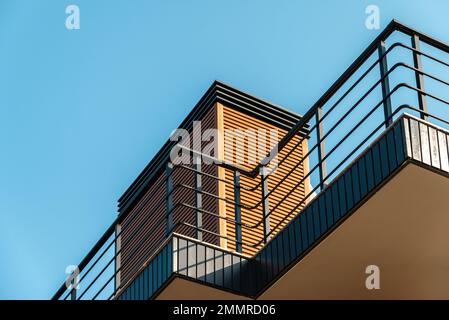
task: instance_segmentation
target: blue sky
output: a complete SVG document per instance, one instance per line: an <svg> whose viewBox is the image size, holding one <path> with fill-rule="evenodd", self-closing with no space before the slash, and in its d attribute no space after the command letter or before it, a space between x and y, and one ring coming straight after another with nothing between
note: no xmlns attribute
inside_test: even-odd
<svg viewBox="0 0 449 320"><path fill-rule="evenodd" d="M243 90L301 113L305 112L374 38L380 31L365 28L365 7L370 4L379 5L381 15L381 30L393 18L449 43L449 2L445 0L371 1L349 0L336 1L192 0L105 1L101 0L0 0L0 299L49 298L64 280L66 265L77 264L116 217L116 201L215 79L221 80ZM65 8L70 4L78 5L81 12L81 29L69 31L65 27Z"/></svg>

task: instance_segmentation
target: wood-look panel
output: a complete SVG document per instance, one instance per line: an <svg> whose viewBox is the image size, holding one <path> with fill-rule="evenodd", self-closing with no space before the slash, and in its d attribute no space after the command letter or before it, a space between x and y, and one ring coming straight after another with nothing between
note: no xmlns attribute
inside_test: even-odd
<svg viewBox="0 0 449 320"><path fill-rule="evenodd" d="M157 187L166 176L163 170L159 176L121 224L122 233L120 238L121 252L119 259L121 266L119 281L126 284L139 270L166 237L166 187L164 183ZM230 129L248 130L269 129L278 129L277 140L285 135L286 131L217 102L201 119L201 133L208 129L215 128L219 133L213 157L236 163L235 151L226 147L226 137ZM304 199L305 183L295 186L302 178L308 163L304 162L295 169L290 175L269 197L270 210L280 202L282 203L270 214L270 228L277 228L273 235L277 233L300 209L291 210ZM196 211L180 204L184 203L196 208L195 191L180 185L195 187L195 171L177 167L173 172L173 185L175 189L173 193L173 222L175 226L181 223L196 225ZM220 216L234 219L234 192L232 183L225 183L204 175L202 179L202 209ZM263 232L262 219L261 190L260 186L255 191L246 191L242 189L241 198L243 203L249 206L260 204L254 209L242 209L242 222L251 225L261 224L254 228L242 230L244 243L261 243ZM212 234L220 234L231 239L235 239L235 225L231 222L203 213L203 228L212 233L202 232L203 241L235 251L235 242ZM305 140L297 148L268 179L269 190L273 189L278 183L301 160L304 150L308 147ZM213 165L201 163L201 172L232 182L234 178L232 171ZM247 158L249 153L257 151L258 143L249 146L246 140L242 144L234 140L234 148L244 148L244 162L239 164L251 170L259 161L257 157L250 162ZM194 131L190 133L189 147L194 148L194 141L201 141L201 151L211 141L202 141L200 133ZM260 177L253 179L241 176L241 185L249 189L260 183ZM195 229L180 225L175 232L195 238L197 234ZM278 154L281 160L301 138L297 136ZM262 245L252 248L244 246L243 254L254 254ZM268 142L260 154L265 155L272 147ZM206 194L208 193L227 199L224 202ZM276 225L288 215L291 215L278 226ZM283 197L293 189L287 200ZM194 168L194 164L186 164L187 167Z"/></svg>
<svg viewBox="0 0 449 320"><path fill-rule="evenodd" d="M163 170L159 176L121 224L122 233L119 240L121 247L121 251L117 259L121 266L120 272L116 279L118 283L127 283L138 271L166 237L166 185L161 180L165 180L165 173ZM196 226L196 211L180 204L185 204L195 207L195 191L188 188L182 187L181 183L190 187L195 187L195 173L185 168L178 167L173 170L173 183L174 189L173 194L173 222L175 226L180 223L187 223ZM216 128L217 118L216 109L212 108L201 120L201 132L211 128ZM219 234L219 222L217 218L203 213L203 229ZM215 195L218 194L218 182L213 178L202 176L202 191ZM202 200L203 210L218 213L218 200L211 196L203 195ZM185 226L180 226L174 231L191 237L196 237L196 230ZM217 167L213 165L202 164L201 170L205 173L217 177ZM219 246L219 237L209 233L203 233L203 240ZM200 135L193 136L193 131L190 135L190 147L195 139L201 139ZM202 148L207 144L207 140L201 143ZM188 167L193 168L192 164L184 164Z"/></svg>
<svg viewBox="0 0 449 320"><path fill-rule="evenodd" d="M217 127L219 136L217 141L218 143L218 153L217 158L223 161L224 157L224 141L223 137L224 133L223 108L223 104L217 103L215 105L216 119ZM226 183L224 182L226 178L226 170L221 167L217 167L217 174L220 180L218 183L218 196L222 199L226 199ZM220 237L219 244L222 248L227 248L227 241L226 237L227 233L227 219L219 219L219 234L225 237ZM226 201L220 200L218 202L218 214L222 217L227 218L226 209Z"/></svg>
<svg viewBox="0 0 449 320"><path fill-rule="evenodd" d="M268 178L268 185L269 191L278 186L269 196L270 218L270 229L276 228L273 235L281 229L304 205L293 211L294 207L304 199L306 182L296 186L304 176L304 168L308 163L302 164L293 169L302 159L303 147L307 142L300 143L301 137L297 136L289 142L287 146L279 153L278 161L283 159L295 144L300 144L287 158ZM286 131L223 105L224 149L224 159L250 169L254 168L255 164L250 156L251 152L256 155L268 153L271 148L267 131L267 142L262 153L259 153L259 141L256 133L255 144L249 143L250 139L246 138L242 140L234 139L232 145L228 144L233 137L229 130L243 130L252 129L257 133L259 129L278 130L277 141L285 135ZM259 205L253 210L242 208L242 222L251 225L260 225L251 229L242 228L242 242L257 244L263 239L263 227L261 222L262 216L262 207L260 203L261 195L261 187L253 191L241 190L241 203L251 206ZM228 184L225 191L227 200L226 213L228 218L234 219L234 193L233 186ZM247 188L255 187L260 181L260 177L253 179L241 175L241 185ZM229 238L235 239L235 225L228 223L226 233ZM243 246L243 253L254 254L261 245L254 248ZM233 172L229 170L224 170L227 181L233 181ZM244 151L243 162L236 158L239 148ZM228 241L228 246L231 250L235 249L235 242ZM290 171L294 170L282 183L278 184ZM291 191L287 199L283 198ZM261 159L256 158L257 162Z"/></svg>
<svg viewBox="0 0 449 320"><path fill-rule="evenodd" d="M196 225L196 211L180 204L185 203L192 207L196 207L195 196L195 191L184 187L177 187L174 192L173 203L175 207L173 217L174 224L179 223L187 223L191 225ZM208 176L209 175L217 177L217 167L212 164L206 164L201 162L201 171L205 173L201 176L202 184L202 210L218 214L218 200L208 194L218 195L218 181ZM216 128L217 121L215 108L211 108L201 120L201 132L190 133L190 148L195 149L194 141L198 141L202 150L195 150L201 152L206 145L208 145L209 141L203 141L201 136L205 130ZM195 172L184 168L177 168L174 173L173 184L175 187L183 184L191 187L195 187ZM219 233L219 219L204 212L202 213L203 229L215 233ZM196 229L184 226L180 226L175 232L196 238ZM203 240L213 244L219 244L219 238L211 233L203 232ZM193 169L196 167L193 164L185 165Z"/></svg>
<svg viewBox="0 0 449 320"><path fill-rule="evenodd" d="M150 256L165 237L166 229L166 205L165 200L166 194L166 190L164 182L165 176L163 171L158 178L124 220L121 225L121 233L120 237L121 249L119 259L121 263L120 279L121 283L126 283L139 269Z"/></svg>

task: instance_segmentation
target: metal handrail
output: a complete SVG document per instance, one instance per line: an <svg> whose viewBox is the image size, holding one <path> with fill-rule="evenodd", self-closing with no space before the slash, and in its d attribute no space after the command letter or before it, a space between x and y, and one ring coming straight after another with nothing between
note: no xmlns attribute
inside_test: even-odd
<svg viewBox="0 0 449 320"><path fill-rule="evenodd" d="M308 121L310 121L320 107L324 105L350 78L378 48L378 44L384 41L395 31L399 31L410 36L416 35L422 41L447 53L449 53L449 45L405 25L396 20L392 20L387 26L379 35L347 69L334 83L314 104L295 126L281 139L277 146L277 150L282 150L288 143L301 129L305 127ZM257 174L262 164L260 164L255 168L253 169L252 174ZM266 163L270 162L269 155L261 163Z"/></svg>
<svg viewBox="0 0 449 320"><path fill-rule="evenodd" d="M199 230L203 232L208 233L221 238L224 238L231 241L235 241L235 239L230 238L214 232L196 226L185 222L178 222L176 226L173 231L174 232L177 227L182 226L186 226L195 230ZM387 120L382 121L353 151L353 153L357 151L362 145L380 129L383 127ZM402 105L393 112L390 118L393 118L397 114L404 109L409 109L417 111L420 110L408 105ZM120 267L108 280L102 287L95 295L93 299L95 299L114 277L116 273L120 271ZM126 285L121 286L115 290L113 294L111 294L110 298L115 295L118 291L127 287L132 281L132 279L128 281ZM184 203L179 203L180 206L186 207L193 210L197 210L197 208ZM247 243L243 243L243 244L253 248L258 246L262 243L260 242L253 244ZM439 118L428 113L426 114L448 124L449 122L443 119ZM303 203L301 202L295 208L290 211L289 216L293 213L295 213L297 208ZM281 220L273 229L273 231L282 224ZM147 240L148 236L152 232L149 232L144 240L140 241L143 243ZM342 162L343 163L352 155L348 155ZM139 249L141 245L140 245L135 249L134 254ZM131 260L133 256L129 256L127 260ZM211 212L207 212L211 214L215 216L215 214ZM84 293L78 298L81 299ZM337 168L333 169L337 171ZM86 291L90 288L88 288L84 291ZM113 258L110 262L112 263ZM329 175L333 174L331 172Z"/></svg>
<svg viewBox="0 0 449 320"><path fill-rule="evenodd" d="M334 95L360 68L379 47L393 32L398 31L410 36L449 54L449 46L444 43L393 20L319 99L312 106L306 113L262 160L253 168L249 169L190 150L197 156L212 158L214 164L254 179L258 176L262 169L273 160L275 155L279 154L302 129L315 117L317 113ZM400 88L406 88L414 91L419 95L433 99L449 106L449 101L425 91L419 84L415 87L405 83L400 83L384 95L382 101L375 105L361 121L347 133L341 141L328 152L321 157L319 162L272 208L264 209L262 218L254 224L248 224L229 218L220 215L185 203L176 203L170 210L165 213L165 217L174 212L180 206L201 212L217 219L223 219L245 229L259 228L273 212L300 186L307 180L316 169L321 169L321 164L325 162L334 151L365 121ZM252 210L264 204L265 200L307 159L346 117L380 84L384 87L384 82L393 71L399 67L403 67L415 73L433 79L449 87L449 82L441 79L425 71L418 67L399 62L384 73L381 77L335 124L329 131L322 135L317 143L298 161L272 189L264 193L256 205L248 205L218 196L202 190L198 190L183 183L175 185L170 192L158 202L158 207L164 203L177 188L187 188L206 196L230 203L237 207ZM85 257L79 265L80 272L84 272L81 281L87 276L116 242L123 231L116 232L116 227L127 217L134 219L140 210L148 204L149 198L138 204L130 217L129 213L121 215L115 220ZM376 65L381 63L394 48L401 47L411 51L415 55L422 56L449 67L449 63L428 54L419 49L408 46L400 42L396 42L385 51L380 53L378 58L349 88L323 116L318 118L314 126L308 129L308 133L318 129L324 120L363 79L373 70ZM256 243L248 243L222 235L188 223L184 221L178 222L173 226L173 230L182 225L206 233L252 248L256 248L266 241L266 238L275 233L282 224L293 214L299 214L298 210L302 204L320 188L323 192L323 184L316 186L284 217ZM416 108L409 105L402 105L387 116L383 122L374 130L330 172L319 177L324 181L331 177L360 148L379 130L401 111L407 109L419 112L422 116L426 116L448 124L449 122L421 108ZM182 165L175 165L172 169L182 168L193 171L195 175L202 175L227 184L234 184L234 182ZM109 262L87 287L79 297L80 300L122 251L121 247ZM238 188L247 191L253 191L259 188L263 189L263 184L269 176L261 176L261 180L249 189L239 184ZM278 165L282 164L306 138L302 136L299 142L294 145L280 161ZM59 299L67 289L64 283L55 294L52 299ZM109 280L94 297L95 299L121 269L124 263L114 273ZM168 177L164 177L157 185L157 189L166 184ZM164 218L151 229L159 227L166 222ZM137 228L131 236L131 241L141 228ZM149 231L140 244L144 243L151 233ZM114 295L124 287L115 288ZM114 232L116 236L107 244ZM139 250L140 245L135 248L133 253ZM176 147L186 148L178 144ZM150 214L144 221L151 218ZM85 270L93 260L89 268ZM277 149L277 153L272 152ZM133 254L128 259L133 258ZM68 297L69 292L64 299Z"/></svg>

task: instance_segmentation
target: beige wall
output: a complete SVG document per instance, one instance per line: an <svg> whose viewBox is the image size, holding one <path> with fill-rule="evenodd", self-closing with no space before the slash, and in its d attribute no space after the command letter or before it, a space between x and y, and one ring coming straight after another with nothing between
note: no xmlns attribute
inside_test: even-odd
<svg viewBox="0 0 449 320"><path fill-rule="evenodd" d="M449 179L414 164L409 164L383 187L350 217L271 287L261 295L259 299L449 299ZM365 267L373 264L380 267L380 290L367 290L365 286Z"/></svg>
<svg viewBox="0 0 449 320"><path fill-rule="evenodd" d="M217 108L223 112L223 133L224 144L223 159L231 163L235 163L249 170L253 169L287 132L287 131L221 104L217 102ZM289 154L287 158L268 178L268 189L272 191L284 177L289 176L269 195L269 206L272 211L270 215L270 230L274 230L271 236L273 236L287 224L301 208L305 206L306 201L300 202L305 199L306 186L309 187L308 179L303 183L299 183L306 173L308 161L300 163L307 145L307 140L297 135L279 152L278 161L286 157L295 145L300 144L296 149ZM241 190L241 203L253 208L242 208L242 223L258 227L242 229L242 241L253 246L243 246L243 253L253 256L263 245L263 224L259 223L262 219L262 207L260 203L262 189L259 187L253 191ZM234 196L233 184L226 184L223 195L229 200L224 208L226 216L231 219L235 219ZM253 130L255 137L251 144L248 137L239 142L229 130ZM251 178L241 175L241 185L245 188L254 188L260 181L262 177ZM257 135L258 129L265 129L267 134L265 148L261 148ZM235 239L235 225L227 222L226 235L231 239ZM225 169L225 177L229 182L234 180L234 171ZM277 139L270 144L269 130L277 130ZM235 250L235 242L229 240L226 247L231 250ZM243 159L237 158L238 150L244 150ZM261 151L262 157L258 159L259 151ZM289 193L288 199L283 198ZM270 167L274 167L274 160ZM256 249L255 245L260 242Z"/></svg>
<svg viewBox="0 0 449 320"><path fill-rule="evenodd" d="M413 164L408 164L333 232L267 290L260 295L257 299L449 299L449 178ZM163 290L157 299L243 299L244 297L191 281L177 278ZM369 265L377 265L380 269L380 290L368 290L365 286L367 275L364 270Z"/></svg>
<svg viewBox="0 0 449 320"><path fill-rule="evenodd" d="M192 281L180 278L174 278L168 285L156 298L156 300L226 300L243 300L248 298L225 291L221 290Z"/></svg>

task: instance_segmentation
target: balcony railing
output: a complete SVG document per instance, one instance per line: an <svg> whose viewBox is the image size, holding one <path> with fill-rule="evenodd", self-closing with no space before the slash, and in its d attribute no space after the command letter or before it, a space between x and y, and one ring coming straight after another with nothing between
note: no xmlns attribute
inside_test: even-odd
<svg viewBox="0 0 449 320"><path fill-rule="evenodd" d="M407 27L394 20L386 28L351 65L302 118L277 144L278 154L270 153L251 170L217 159L211 159L215 166L230 170L235 174L232 181L201 171L201 165L190 166L168 163L164 177L153 187L164 192L162 199L152 207L154 211L161 209L163 213L156 224L142 236L142 229L151 215L146 215L129 237L128 244L119 243L122 230L117 228L124 219L133 220L132 214L119 216L78 266L80 272L78 278L73 280L79 288L68 287L64 282L52 299L114 299L124 292L135 277L122 282L117 280L123 266L143 252L145 243L158 230L165 229L165 237L152 244L152 254L135 272L136 277L155 259L162 255L171 236L183 230L188 230L197 242L207 243L209 239L224 239L235 248L234 256L243 261L252 258L242 254L246 247L256 251L267 245L272 237L281 230L292 217L299 215L310 200L324 192L329 184L387 128L405 112L445 128L449 128L449 98L448 81L443 79L449 67L449 46L424 34ZM310 189L302 200L298 201L283 219L270 228L270 218L298 187L304 184L310 180ZM287 170L285 175L272 187L268 189L270 176L266 169L281 168L306 138L310 147L300 160ZM295 170L307 162L309 169L281 199L274 199L272 195ZM233 204L235 220L204 208L201 202L207 198ZM200 184L208 179L233 186L234 194L225 198L203 190ZM215 221L224 221L235 226L235 238L209 229L201 222L206 218ZM195 195L193 203L173 202L173 194L179 189L189 190ZM255 224L242 223L241 209L256 210L259 218ZM245 232L263 227L263 236L255 241L243 241ZM189 172L192 179L174 185L173 176L178 170ZM299 133L307 131L307 136L303 136L281 157L275 158ZM185 212L189 212L195 223L177 219L174 215L180 207ZM251 192L259 196L255 204L242 201L241 192ZM241 175L251 179L252 186L240 185ZM126 245L130 246L125 260L117 261ZM188 150L193 158L207 156L192 150ZM167 258L160 263L174 263ZM148 199L138 205L147 206Z"/></svg>

